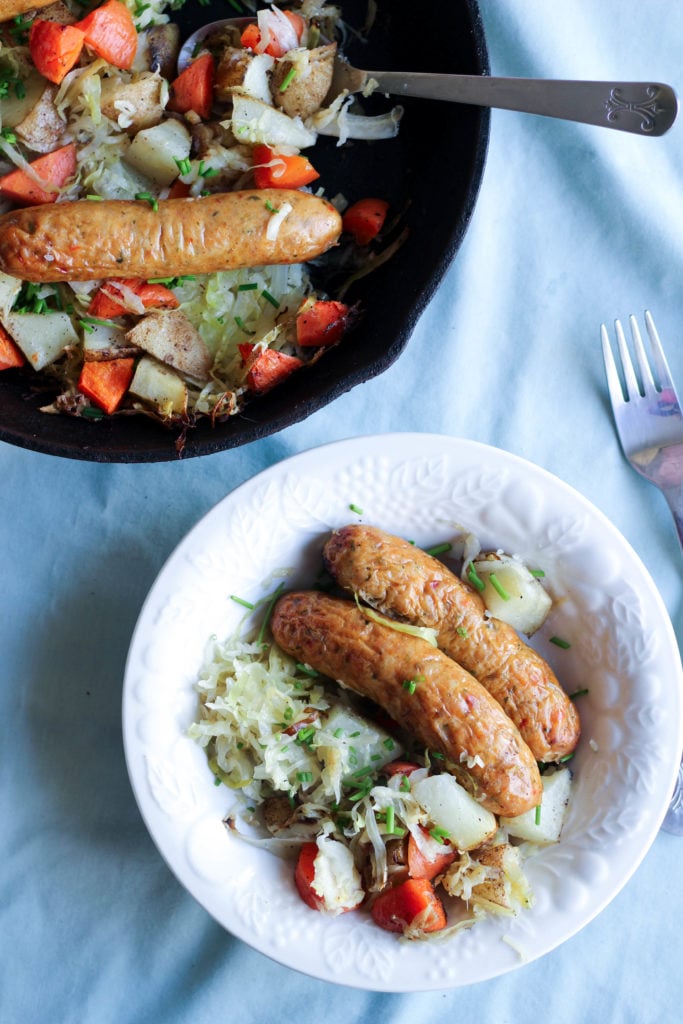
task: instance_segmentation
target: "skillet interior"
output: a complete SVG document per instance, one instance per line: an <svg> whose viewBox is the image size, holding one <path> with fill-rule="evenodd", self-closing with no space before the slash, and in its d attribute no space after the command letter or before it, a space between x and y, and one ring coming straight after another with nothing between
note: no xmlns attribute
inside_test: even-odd
<svg viewBox="0 0 683 1024"><path fill-rule="evenodd" d="M199 456L243 445L281 430L301 420L355 386L383 372L398 357L458 249L470 219L482 177L489 134L489 110L407 98L401 102L406 110L396 140L350 143L338 148L332 139L320 139L313 158L329 196L342 192L351 200L370 194L387 197L393 210L403 210L402 223L410 229L407 241L389 262L351 287L345 300L360 303L364 315L352 334L313 366L289 379L282 387L251 403L244 412L212 428L207 420L188 432L183 457ZM102 462L153 462L177 459L176 434L143 416L121 416L96 422L40 413L39 409L50 398L33 390L37 379L31 370L0 372L0 439L20 446L58 456ZM378 0L377 18L366 42L351 34L343 50L358 67L488 75L489 65L477 0L441 0L429 32L409 0ZM367 15L367 0L342 0L343 13L350 26L361 28ZM206 7L195 5L177 15L184 36L207 20ZM395 101L379 96L364 104L368 112L384 111Z"/></svg>

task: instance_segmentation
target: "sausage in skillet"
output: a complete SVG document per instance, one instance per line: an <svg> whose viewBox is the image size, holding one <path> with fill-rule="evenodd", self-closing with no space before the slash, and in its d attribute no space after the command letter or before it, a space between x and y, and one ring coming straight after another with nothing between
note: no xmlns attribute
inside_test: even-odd
<svg viewBox="0 0 683 1024"><path fill-rule="evenodd" d="M456 765L469 756L468 772L483 806L495 813L514 817L541 803L542 785L537 763L517 730L492 696L467 672L427 641L370 621L354 603L312 591L287 593L277 601L271 622L272 634L280 647L294 657L380 705L401 726L431 749L439 752ZM415 680L413 692L403 684Z"/></svg>
<svg viewBox="0 0 683 1024"><path fill-rule="evenodd" d="M410 543L371 526L351 524L334 533L325 545L324 558L327 569L340 585L383 613L399 620L437 629L439 647L479 680L514 722L537 760L551 763L572 752L578 742L580 730L578 714L545 660L524 642L511 627L497 619L485 616L483 601L473 589L448 570L442 563Z"/></svg>
<svg viewBox="0 0 683 1024"><path fill-rule="evenodd" d="M156 210L145 200L78 201L48 204L11 211L0 217L0 271L30 282L96 280L115 277L148 278L202 274L245 267L304 262L320 255L336 243L341 231L341 217L331 203L303 191L277 189L213 194L198 198L159 200ZM270 240L268 236L269 223L286 202L291 208Z"/></svg>

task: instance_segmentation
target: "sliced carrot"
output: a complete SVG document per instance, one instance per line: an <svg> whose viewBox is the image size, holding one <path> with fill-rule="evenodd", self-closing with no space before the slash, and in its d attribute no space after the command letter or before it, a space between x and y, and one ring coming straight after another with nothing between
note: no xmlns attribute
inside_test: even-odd
<svg viewBox="0 0 683 1024"><path fill-rule="evenodd" d="M168 195L168 199L181 198L186 198L190 196L191 190L191 186L177 178L170 187Z"/></svg>
<svg viewBox="0 0 683 1024"><path fill-rule="evenodd" d="M215 62L213 56L209 53L203 53L184 70L171 84L171 98L167 105L167 109L179 113L187 113L192 110L203 119L208 119L211 113L213 98L213 86L215 74Z"/></svg>
<svg viewBox="0 0 683 1024"><path fill-rule="evenodd" d="M372 905L371 912L374 922L386 930L404 933L409 929L418 929L423 932L433 932L443 929L447 922L443 904L435 892L432 884L428 879L410 878L404 882L379 894Z"/></svg>
<svg viewBox="0 0 683 1024"><path fill-rule="evenodd" d="M253 150L254 168L254 181L257 188L278 188L297 189L312 182L318 178L319 174L305 156L299 155L282 155L265 145L256 145Z"/></svg>
<svg viewBox="0 0 683 1024"><path fill-rule="evenodd" d="M254 346L250 344L245 343L238 346L245 364L248 368L246 380L248 388L258 394L268 391L285 379L293 372L302 366L303 362L298 358L276 350L266 349L260 352L252 361Z"/></svg>
<svg viewBox="0 0 683 1024"><path fill-rule="evenodd" d="M59 23L38 18L33 21L30 28L28 42L31 58L37 70L47 79L56 84L60 84L65 76L76 64L80 56L85 38L84 32L76 26Z"/></svg>
<svg viewBox="0 0 683 1024"><path fill-rule="evenodd" d="M115 279L103 283L94 295L88 308L88 315L103 319L109 319L124 315L129 312L124 305L116 300L115 296L121 295L121 285L132 291L139 297L146 308L162 308L171 309L176 308L181 304L173 291L162 284L145 282L137 279Z"/></svg>
<svg viewBox="0 0 683 1024"><path fill-rule="evenodd" d="M29 166L41 180L57 189L62 188L76 172L76 146L72 142L65 146L32 161ZM14 202L23 205L41 205L55 202L59 192L44 189L22 169L17 169L0 178L0 191Z"/></svg>
<svg viewBox="0 0 683 1024"><path fill-rule="evenodd" d="M0 371L18 367L23 365L25 361L23 354L4 328L0 325Z"/></svg>
<svg viewBox="0 0 683 1024"><path fill-rule="evenodd" d="M131 13L121 0L109 0L92 11L74 26L83 32L85 45L97 55L116 67L123 69L130 69L136 56L138 41L137 31Z"/></svg>
<svg viewBox="0 0 683 1024"><path fill-rule="evenodd" d="M241 44L243 47L255 50L261 41L261 33L256 23L250 23L241 34ZM301 41L305 27L305 21L302 16L292 11L283 11L284 15L288 18L297 35L298 40ZM264 52L276 58L282 57L287 49L276 39L271 39Z"/></svg>
<svg viewBox="0 0 683 1024"><path fill-rule="evenodd" d="M318 854L318 845L314 842L303 843L298 856L295 871L295 885L303 901L314 910L322 910L323 902L312 887L315 875L315 860Z"/></svg>
<svg viewBox="0 0 683 1024"><path fill-rule="evenodd" d="M385 200L374 198L365 198L350 206L344 213L342 217L342 226L344 231L351 234L359 245L366 245L375 238L383 226L385 221L389 206Z"/></svg>
<svg viewBox="0 0 683 1024"><path fill-rule="evenodd" d="M411 832L409 839L408 848L408 867L409 875L413 878L430 880L445 871L456 858L456 853L451 846L444 846L444 850L432 858L427 858L420 849Z"/></svg>
<svg viewBox="0 0 683 1024"><path fill-rule="evenodd" d="M102 361L86 361L81 371L78 382L78 389L88 397L107 414L112 414L118 407L129 388L134 372L135 359L130 356L117 359Z"/></svg>
<svg viewBox="0 0 683 1024"><path fill-rule="evenodd" d="M318 300L298 314L296 322L297 343L303 347L314 347L333 345L340 339L346 330L349 312L349 307L343 303L338 301Z"/></svg>

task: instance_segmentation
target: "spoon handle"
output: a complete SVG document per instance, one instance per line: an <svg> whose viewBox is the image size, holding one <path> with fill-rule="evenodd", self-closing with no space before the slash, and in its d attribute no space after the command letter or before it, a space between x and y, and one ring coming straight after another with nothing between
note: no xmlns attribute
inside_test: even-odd
<svg viewBox="0 0 683 1024"><path fill-rule="evenodd" d="M372 71L366 76L378 82L380 92L511 110L554 117L649 136L659 136L667 132L676 118L678 103L674 90L669 85L653 82L616 82L549 80Z"/></svg>

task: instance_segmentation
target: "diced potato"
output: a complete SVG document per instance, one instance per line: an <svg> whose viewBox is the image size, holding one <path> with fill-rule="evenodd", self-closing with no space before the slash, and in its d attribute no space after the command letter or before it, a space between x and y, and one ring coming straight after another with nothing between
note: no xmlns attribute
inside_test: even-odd
<svg viewBox="0 0 683 1024"><path fill-rule="evenodd" d="M275 147L288 146L298 150L312 146L316 140L316 134L305 127L300 118L291 118L269 105L251 97L240 91L236 91L233 96L233 113L229 124L237 141L253 144L264 144Z"/></svg>
<svg viewBox="0 0 683 1024"><path fill-rule="evenodd" d="M330 774L335 775L338 767L349 763L349 753L354 754L354 762L346 774L352 774L367 767L372 767L375 771L402 754L402 747L388 735L386 731L348 708L334 707L317 737L317 754L323 761Z"/></svg>
<svg viewBox="0 0 683 1024"><path fill-rule="evenodd" d="M44 89L38 100L24 118L16 124L15 131L20 140L30 149L35 152L45 154L51 152L59 146L67 126L66 121L61 117L54 104L54 100L57 93L57 87L49 84Z"/></svg>
<svg viewBox="0 0 683 1024"><path fill-rule="evenodd" d="M186 410L188 394L186 385L180 377L172 370L160 364L152 358L144 356L138 363L129 389L130 393L156 407L162 416L169 416L174 413L182 414Z"/></svg>
<svg viewBox="0 0 683 1024"><path fill-rule="evenodd" d="M539 815L534 808L519 816L512 818L500 817L500 823L507 831L510 836L543 845L554 843L559 840L571 793L571 772L567 769L559 769L556 771L542 776L543 792Z"/></svg>
<svg viewBox="0 0 683 1024"><path fill-rule="evenodd" d="M412 794L428 815L434 826L443 829L448 835L450 841L459 851L467 851L479 846L496 832L497 824L495 816L479 804L457 781L453 776L444 773L427 777L415 783L412 788Z"/></svg>
<svg viewBox="0 0 683 1024"><path fill-rule="evenodd" d="M2 98L2 126L12 128L17 125L29 114L39 100L46 87L46 79L37 71L33 70L23 81L22 95L18 97L14 89L9 89L7 96Z"/></svg>
<svg viewBox="0 0 683 1024"><path fill-rule="evenodd" d="M6 274L0 272L0 318L4 318L6 314L10 311L21 289L22 282L18 279Z"/></svg>
<svg viewBox="0 0 683 1024"><path fill-rule="evenodd" d="M25 313L8 313L3 318L3 325L35 370L40 370L60 357L67 346L78 344L79 339L69 316L65 313L56 312L47 314Z"/></svg>
<svg viewBox="0 0 683 1024"><path fill-rule="evenodd" d="M274 104L291 117L298 117L304 120L319 110L331 86L337 47L334 42L311 50L304 49L291 51L286 58L278 61L272 75L272 95ZM287 84L287 79L290 74L294 75Z"/></svg>
<svg viewBox="0 0 683 1024"><path fill-rule="evenodd" d="M124 158L129 165L161 186L168 186L177 178L179 171L176 159L181 160L189 157L191 144L190 132L180 121L168 120L152 127L143 129L136 134Z"/></svg>
<svg viewBox="0 0 683 1024"><path fill-rule="evenodd" d="M88 324L88 330L83 331L83 346L85 358L117 358L130 353L125 348L125 333L123 329L113 326L108 326L104 324Z"/></svg>
<svg viewBox="0 0 683 1024"><path fill-rule="evenodd" d="M159 75L145 72L127 82L118 77L109 77L102 82L101 97L101 108L104 115L132 134L159 124L163 117L167 90Z"/></svg>
<svg viewBox="0 0 683 1024"><path fill-rule="evenodd" d="M495 617L507 623L519 632L528 635L533 634L544 622L552 607L552 599L539 581L520 560L510 556L489 553L474 560L474 567L485 586L481 595L488 610ZM493 574L503 593L499 591L491 580Z"/></svg>
<svg viewBox="0 0 683 1024"><path fill-rule="evenodd" d="M476 861L488 869L489 877L472 888L471 903L486 905L493 904L501 909L514 912L518 908L529 908L533 902L531 889L522 867L519 849L508 843L501 843L484 849L476 855Z"/></svg>
<svg viewBox="0 0 683 1024"><path fill-rule="evenodd" d="M126 340L129 344L137 346L173 368L184 376L200 382L206 382L209 377L213 360L200 334L181 310L176 310L152 312L141 318L138 322L126 335Z"/></svg>

